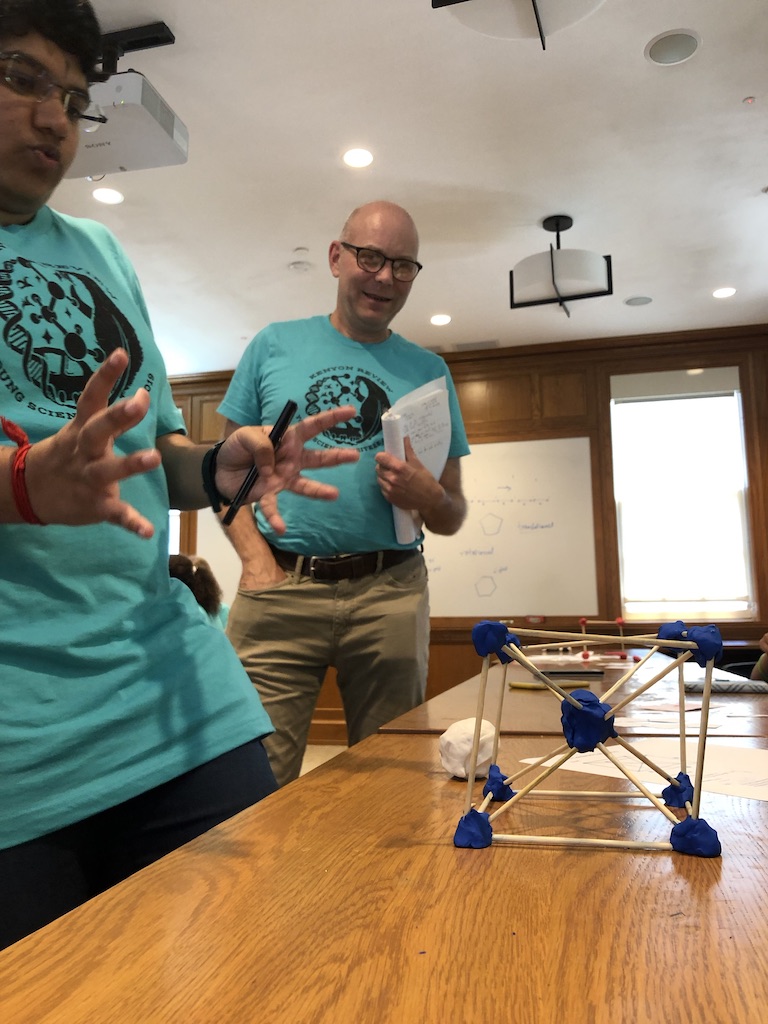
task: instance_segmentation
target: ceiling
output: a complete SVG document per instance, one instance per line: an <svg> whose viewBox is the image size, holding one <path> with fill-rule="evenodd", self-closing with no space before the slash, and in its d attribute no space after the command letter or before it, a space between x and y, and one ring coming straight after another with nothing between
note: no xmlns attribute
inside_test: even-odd
<svg viewBox="0 0 768 1024"><path fill-rule="evenodd" d="M232 369L252 336L269 322L332 311L336 288L327 266L327 249L352 207L372 199L387 198L408 208L420 229L423 270L394 326L417 344L447 352L473 347L508 346L768 322L768 14L765 0L606 0L586 18L540 41L495 38L466 28L448 9L432 10L429 0L227 0L94 0L105 33L164 20L176 36L175 44L123 56L117 69L143 72L190 131L190 158L186 165L118 174L104 181L125 193L124 205L107 208L93 201L87 180L65 180L52 204L65 212L98 218L114 229L138 269L160 346L172 375ZM556 305L510 310L508 270L555 239L540 226L543 217L570 214L575 224L562 238L562 247L587 249L613 257L614 295L570 303L570 318ZM691 60L672 66L653 65L643 54L650 39L675 28L696 31L702 42ZM349 147L366 147L376 157L370 168L352 170L341 159ZM312 266L302 273L288 268L298 246ZM738 291L728 300L713 299L712 289L730 284ZM440 312L453 316L449 326L433 327L429 317ZM627 306L627 297L650 296L650 304Z"/></svg>

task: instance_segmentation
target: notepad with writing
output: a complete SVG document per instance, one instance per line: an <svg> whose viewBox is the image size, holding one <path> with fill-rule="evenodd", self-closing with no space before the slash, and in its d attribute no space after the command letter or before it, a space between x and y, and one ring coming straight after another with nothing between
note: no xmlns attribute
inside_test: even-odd
<svg viewBox="0 0 768 1024"><path fill-rule="evenodd" d="M418 458L437 480L441 476L447 460L451 435L451 424L446 381L444 375L404 395L388 410L382 415L382 425L385 450L401 459L405 459L404 438L408 436ZM417 539L421 526L421 520L416 511L401 509L393 506L393 516L397 541L401 544L411 544Z"/></svg>

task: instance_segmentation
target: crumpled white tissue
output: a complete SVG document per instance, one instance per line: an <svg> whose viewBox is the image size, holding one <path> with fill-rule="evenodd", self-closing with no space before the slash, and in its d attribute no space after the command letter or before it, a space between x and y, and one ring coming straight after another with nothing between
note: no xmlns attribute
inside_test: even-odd
<svg viewBox="0 0 768 1024"><path fill-rule="evenodd" d="M445 770L455 777L466 779L469 773L475 727L475 717L453 723L441 736L439 745L441 761ZM495 732L494 725L486 720L482 720L475 775L475 779L487 777L492 758Z"/></svg>

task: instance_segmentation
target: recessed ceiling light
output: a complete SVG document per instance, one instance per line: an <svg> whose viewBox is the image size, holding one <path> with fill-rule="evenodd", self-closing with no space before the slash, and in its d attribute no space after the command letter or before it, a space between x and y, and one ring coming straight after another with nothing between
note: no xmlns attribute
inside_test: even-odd
<svg viewBox="0 0 768 1024"><path fill-rule="evenodd" d="M712 292L713 297L720 299L728 298L732 296L736 293L736 289L732 287L723 287L715 290Z"/></svg>
<svg viewBox="0 0 768 1024"><path fill-rule="evenodd" d="M648 304L652 302L652 297L639 295L630 297L624 300L624 303L629 306L640 306Z"/></svg>
<svg viewBox="0 0 768 1024"><path fill-rule="evenodd" d="M362 149L350 149L344 154L343 159L346 164L351 167L360 168L369 166L373 160L373 156L368 150Z"/></svg>
<svg viewBox="0 0 768 1024"><path fill-rule="evenodd" d="M701 375L705 372L703 368L691 368L686 371L687 375L695 376L697 375Z"/></svg>
<svg viewBox="0 0 768 1024"><path fill-rule="evenodd" d="M111 188L101 187L93 190L92 194L94 199L102 203L110 205L116 205L122 203L125 197L120 191Z"/></svg>
<svg viewBox="0 0 768 1024"><path fill-rule="evenodd" d="M437 326L444 326L450 323L451 319L450 315L444 314L438 314L431 317L430 321L432 325Z"/></svg>
<svg viewBox="0 0 768 1024"><path fill-rule="evenodd" d="M680 64L690 59L698 49L701 41L697 33L691 30L679 29L662 33L651 40L647 45L644 52L646 59L653 63L666 66Z"/></svg>
<svg viewBox="0 0 768 1024"><path fill-rule="evenodd" d="M295 273L305 273L312 269L312 264L309 258L309 251L307 247L301 246L295 248L287 265L289 270Z"/></svg>

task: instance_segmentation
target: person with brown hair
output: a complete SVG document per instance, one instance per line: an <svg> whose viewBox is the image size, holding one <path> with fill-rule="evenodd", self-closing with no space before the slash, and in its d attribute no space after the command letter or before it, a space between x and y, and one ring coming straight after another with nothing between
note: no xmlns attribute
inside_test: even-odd
<svg viewBox="0 0 768 1024"><path fill-rule="evenodd" d="M222 602L222 590L208 562L198 555L190 556L180 553L169 555L169 568L170 576L183 582L192 592L198 604L211 623L222 629L225 628L228 615L228 606Z"/></svg>

